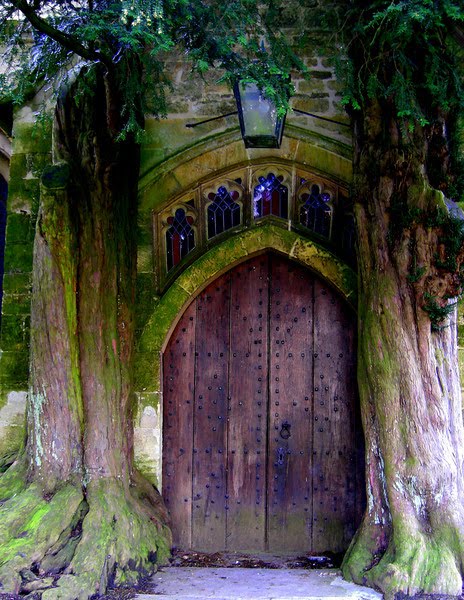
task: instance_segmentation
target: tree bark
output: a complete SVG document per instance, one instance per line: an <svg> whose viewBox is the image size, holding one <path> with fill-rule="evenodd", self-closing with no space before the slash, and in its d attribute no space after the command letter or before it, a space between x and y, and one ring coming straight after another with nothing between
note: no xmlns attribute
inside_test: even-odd
<svg viewBox="0 0 464 600"><path fill-rule="evenodd" d="M158 492L133 469L133 399L131 373L134 339L133 309L135 300L137 188L140 152L135 141L118 142L121 79L96 66L92 96L81 90L79 78L57 103L54 133L56 166L44 173L40 208L35 237L31 345L31 386L28 409L27 486L18 483L24 471L24 458L0 481L1 513L8 516L0 549L0 591L27 591L27 571L54 578L52 586L41 595L44 600L67 597L86 598L105 591L109 584L128 584L153 571L157 563L168 555L170 540L165 509ZM63 506L56 501L64 495L67 499ZM18 497L10 498L22 488Z"/></svg>
<svg viewBox="0 0 464 600"><path fill-rule="evenodd" d="M355 154L355 195L359 253L359 348L358 375L362 416L366 442L367 508L361 526L346 555L342 567L345 577L362 584L368 583L382 591L387 599L399 592L412 596L419 593L461 595L464 549L463 474L464 440L457 354L456 315L454 311L441 323L432 327L430 316L424 309L428 297L438 306L445 306L458 291L462 249L456 255L456 270L443 267L449 250L444 242L446 219L436 217L446 211L441 193L430 187L425 165L434 159L430 131L424 129L408 132L398 126L388 105L372 102L358 126Z"/></svg>

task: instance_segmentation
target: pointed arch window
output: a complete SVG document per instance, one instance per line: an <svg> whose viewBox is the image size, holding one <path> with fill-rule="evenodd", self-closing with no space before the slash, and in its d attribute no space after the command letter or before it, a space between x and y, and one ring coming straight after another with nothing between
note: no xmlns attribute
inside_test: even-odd
<svg viewBox="0 0 464 600"><path fill-rule="evenodd" d="M173 216L167 217L167 222L170 226L166 232L166 247L167 269L169 271L181 262L183 258L195 248L195 232L192 226L194 221L193 216L187 215L184 209L178 208Z"/></svg>
<svg viewBox="0 0 464 600"><path fill-rule="evenodd" d="M239 193L235 190L230 191L224 186L220 186L216 192L210 192L208 195L209 204L207 210L207 218L208 240L228 230L240 225L241 221L241 205L236 201L239 197Z"/></svg>
<svg viewBox="0 0 464 600"><path fill-rule="evenodd" d="M330 204L330 195L326 193L322 193L318 185L314 184L310 189L300 194L300 200L301 202L299 214L299 221L301 225L324 237L329 238L331 233L332 211Z"/></svg>
<svg viewBox="0 0 464 600"><path fill-rule="evenodd" d="M259 184L255 186L253 195L254 205L254 217L258 218L269 215L274 215L286 219L288 218L288 187L282 183L284 178L281 174L276 176L272 171L266 176L262 175L258 177Z"/></svg>

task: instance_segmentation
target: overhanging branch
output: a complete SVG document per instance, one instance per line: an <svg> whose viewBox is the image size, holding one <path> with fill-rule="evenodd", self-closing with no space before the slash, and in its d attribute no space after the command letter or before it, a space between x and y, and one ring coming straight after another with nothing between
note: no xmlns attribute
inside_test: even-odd
<svg viewBox="0 0 464 600"><path fill-rule="evenodd" d="M112 62L110 58L97 50L90 50L82 44L74 37L55 28L45 19L39 16L32 6L28 4L27 0L10 0L12 6L21 12L29 23L38 31L46 35L75 54L91 62L102 62L108 69L111 68Z"/></svg>

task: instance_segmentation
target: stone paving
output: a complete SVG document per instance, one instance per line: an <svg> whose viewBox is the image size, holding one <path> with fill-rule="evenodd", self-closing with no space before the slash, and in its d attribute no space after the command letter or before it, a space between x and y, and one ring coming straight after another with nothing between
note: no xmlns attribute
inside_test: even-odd
<svg viewBox="0 0 464 600"><path fill-rule="evenodd" d="M172 567L165 567L159 570L152 580L154 587L152 594L137 594L137 600L230 600L377 600L381 600L382 595L370 589L349 583L342 579L340 571L336 569L271 569Z"/></svg>

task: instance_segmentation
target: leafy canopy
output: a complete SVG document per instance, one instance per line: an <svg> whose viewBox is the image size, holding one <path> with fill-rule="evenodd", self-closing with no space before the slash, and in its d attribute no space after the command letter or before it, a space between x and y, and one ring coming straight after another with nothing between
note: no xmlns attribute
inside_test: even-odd
<svg viewBox="0 0 464 600"><path fill-rule="evenodd" d="M166 55L171 52L181 52L191 61L192 69L201 74L213 67L223 72L221 79L233 83L237 78L256 83L281 110L288 108L290 88L287 78L291 69L304 67L275 27L275 11L272 0L258 3L253 0L97 0L2 0L0 11L0 44L4 49L5 70L0 76L0 97L22 104L29 90L45 83L49 85L84 65L100 65L120 81L123 96L121 110L124 120L123 133L141 133L137 113L146 111L148 102L152 113L163 117L166 113L166 91L171 85L164 66ZM92 90L92 69L87 69L88 92Z"/></svg>
<svg viewBox="0 0 464 600"><path fill-rule="evenodd" d="M464 3L460 0L376 0L366 3L361 0L354 0L347 19L349 35L346 51L350 60L344 63L343 79L347 85L343 102L356 110L363 107L374 98L390 101L394 106L397 117L427 125L436 110L447 111L464 109Z"/></svg>

